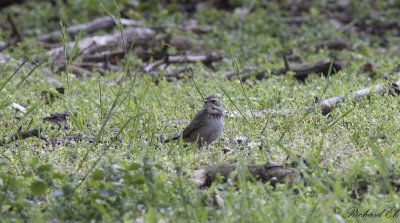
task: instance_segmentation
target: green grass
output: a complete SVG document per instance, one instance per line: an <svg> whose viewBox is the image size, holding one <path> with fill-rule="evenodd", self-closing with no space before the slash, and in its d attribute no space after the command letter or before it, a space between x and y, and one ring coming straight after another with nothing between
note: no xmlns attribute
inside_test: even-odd
<svg viewBox="0 0 400 223"><path fill-rule="evenodd" d="M326 98L342 95L382 82L358 75L365 61L376 61L382 75L391 71L398 63L392 52L372 46L352 36L351 43L360 46L352 52L346 51L338 53L346 68L328 78L312 75L302 84L287 76L273 76L258 82L254 76L241 83L240 79L227 80L221 72L251 66L272 70L284 66L278 53L283 50L278 38L267 34L271 32L280 33L273 26L260 20L261 11L245 16L210 10L195 15L201 25L212 20L222 27L219 33L212 32L199 37L198 41L211 45L226 55L228 59L214 65L213 77L204 77L204 65L196 64L192 74L188 74L183 80L168 82L166 78L135 75L136 66L131 66L142 62L129 56L119 72L110 72L104 77L96 75L81 78L70 75L54 75L67 90L66 96L56 98L52 104L46 104L39 89L55 92L56 86L43 80L44 70L49 64L43 63L35 69L22 66L16 74L20 61L15 68L5 65L0 87L0 125L0 132L7 134L16 132L21 125L25 130L43 126L50 139L76 134L96 138L95 144L84 141L51 147L51 143L35 138L20 140L0 147L0 222L17 222L47 222L53 219L87 222L92 219L107 222L117 221L224 222L341 222L340 218L350 222L396 222L399 218L352 218L347 211L356 206L361 214L367 210L378 212L393 207L397 210L400 199L398 194L400 132L399 98L391 95L377 95L357 101L347 101L339 105L326 117L318 110L308 111L316 96ZM193 171L214 163L242 163L261 164L268 161L283 164L288 154L300 154L309 160L309 167L299 166L304 175L304 183L290 185L280 184L274 188L268 183L256 182L241 178L215 183L209 188L201 190L188 179ZM217 95L228 112L224 134L220 140L208 149L198 149L193 144L185 148L182 143L161 144L153 135L180 132L202 107L202 96ZM288 36L293 39L295 50L306 62L330 58L327 49L316 52L298 50L296 43L313 42L340 34L329 28L319 29L319 37L312 36L314 23L302 25L302 36L291 36L293 30L283 25L279 28L291 30ZM52 113L71 111L66 130L41 122ZM263 110L274 111L288 108L292 111L288 116L256 115ZM30 112L24 115L15 111L8 106L12 101L27 108ZM223 198L227 207L219 211L212 198L216 193ZM124 73L129 76L120 85L116 82ZM122 137L122 142L111 140L119 133ZM239 136L247 137L241 144L234 139ZM341 218L334 214L335 207L341 209ZM232 152L224 155L223 148L230 148ZM155 20L161 21L165 15L161 13ZM225 37L229 38L229 50ZM400 77L396 74L392 77L396 80ZM176 14L171 20L180 18Z"/></svg>

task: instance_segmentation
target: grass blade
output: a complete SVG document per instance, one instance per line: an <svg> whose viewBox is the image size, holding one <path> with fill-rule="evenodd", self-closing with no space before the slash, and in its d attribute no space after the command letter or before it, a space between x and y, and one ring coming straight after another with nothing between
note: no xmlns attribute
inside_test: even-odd
<svg viewBox="0 0 400 223"><path fill-rule="evenodd" d="M242 79L240 74L240 70L239 65L237 61L236 57L234 57L233 53L230 46L228 38L226 36L226 40L230 54L234 64L236 70L237 76L238 74L238 79L240 83L242 91L243 92L246 99L246 101L251 110L250 111L252 117L254 122L256 122L255 115L254 117L253 111L254 109L249 99L243 86Z"/></svg>

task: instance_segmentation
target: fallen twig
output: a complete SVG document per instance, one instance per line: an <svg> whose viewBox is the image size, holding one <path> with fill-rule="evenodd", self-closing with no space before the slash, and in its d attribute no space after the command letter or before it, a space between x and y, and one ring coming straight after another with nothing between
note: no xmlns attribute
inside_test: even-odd
<svg viewBox="0 0 400 223"><path fill-rule="evenodd" d="M75 135L63 137L60 137L52 139L51 142L52 146L60 145L62 144L67 145L71 143L71 141L75 141L79 142L82 141L86 141L89 143L93 143L96 141L96 137L84 137L80 134ZM107 142L115 141L122 142L122 137L119 135L117 135L112 137L108 140L104 140L103 142Z"/></svg>
<svg viewBox="0 0 400 223"><path fill-rule="evenodd" d="M108 17L104 17L102 18L98 18L83 24L79 24L74 26L72 26L66 29L66 33L70 35L76 35L82 30L89 34L94 33L100 30L108 30L114 27L116 25L115 24L112 18ZM37 37L39 41L44 42L58 41L61 39L61 35L60 31L56 31L49 34L41 35ZM121 21L124 26L136 26L141 25L141 23L136 21L129 20L122 18L121 17Z"/></svg>
<svg viewBox="0 0 400 223"><path fill-rule="evenodd" d="M77 66L73 64L71 64L69 68L69 71L74 74L80 76L90 76L93 74L90 71L84 68ZM65 66L63 66L59 67L60 70L64 70L65 68Z"/></svg>
<svg viewBox="0 0 400 223"><path fill-rule="evenodd" d="M90 71L94 69L102 75L100 76L105 76L106 72L106 70L116 71L120 68L116 66L106 62L82 62L80 63L73 63L74 65Z"/></svg>
<svg viewBox="0 0 400 223"><path fill-rule="evenodd" d="M4 145L15 141L24 139L32 137L37 137L43 140L47 141L48 137L46 135L42 134L43 128L38 128L40 129L35 129L24 131L19 130L15 133L7 135L4 135L2 138L4 139L0 139L0 146L4 146Z"/></svg>
<svg viewBox="0 0 400 223"><path fill-rule="evenodd" d="M120 59L124 57L125 55L125 51L121 50L117 50L119 51L105 51L101 52L98 54L92 54L86 55L83 57L83 61L88 62L103 62L109 60L109 58L118 58Z"/></svg>
<svg viewBox="0 0 400 223"><path fill-rule="evenodd" d="M107 48L111 48L122 45L122 38L120 32L115 32L117 33L97 36L92 37L81 40L78 44L79 49L86 49L83 54L90 54ZM147 46L155 36L156 32L152 29L146 28L130 28L123 31L126 46L129 47L133 40L135 46ZM63 47L60 47L52 49L47 53L54 58L54 64L59 67L63 66L64 62L64 51ZM75 42L67 43L67 54L69 54L74 46Z"/></svg>
<svg viewBox="0 0 400 223"><path fill-rule="evenodd" d="M328 74L331 63L332 62L318 62L314 64L301 64L296 66L292 66L290 71L295 72L294 77L300 81L304 81L307 76L312 73L327 75ZM333 71L338 71L342 69L342 66L340 62L333 62L332 69L332 74L334 73ZM281 75L286 73L286 69L280 69L274 73L278 74L276 75ZM260 75L258 78L261 78L262 74L258 74Z"/></svg>
<svg viewBox="0 0 400 223"><path fill-rule="evenodd" d="M327 49L332 50L339 50L348 49L350 48L350 44L343 38L333 38L335 39L331 39L327 40L312 44L305 45L301 47L304 50L308 49L312 47L313 47L317 50L321 49L326 47Z"/></svg>
<svg viewBox="0 0 400 223"><path fill-rule="evenodd" d="M168 55L163 59L158 60L151 63L144 68L142 69L146 72L149 72L155 68L164 65L168 65L174 63L195 63L199 61L209 66L212 62L221 60L223 56L216 52L212 52L212 53L205 55Z"/></svg>
<svg viewBox="0 0 400 223"><path fill-rule="evenodd" d="M281 110L264 110L252 113L249 111L244 112L243 115L249 116L253 115L257 117L263 116L268 115L266 114L273 116L271 117L281 116L285 116L289 115L292 111L289 109L283 109ZM241 115L243 114L238 111L228 111L226 115L232 118L237 118L243 116Z"/></svg>
<svg viewBox="0 0 400 223"><path fill-rule="evenodd" d="M70 144L71 141L86 141L90 143L92 143L97 139L94 137L83 137L83 136L79 134L77 135L68 136L64 137L60 137L52 139L51 142L52 146L64 144L66 145Z"/></svg>
<svg viewBox="0 0 400 223"><path fill-rule="evenodd" d="M64 128L67 128L67 117L71 115L67 112L64 112L60 113L54 113L49 115L51 116L43 118L43 123L49 123L49 122L58 126L59 126L60 129L62 124L63 126L64 124Z"/></svg>
<svg viewBox="0 0 400 223"><path fill-rule="evenodd" d="M284 21L282 22L293 24L300 24L306 21L312 20L313 19L312 16L295 16L293 17L288 17L281 19Z"/></svg>
<svg viewBox="0 0 400 223"><path fill-rule="evenodd" d="M240 72L240 74L243 78L243 76L248 74L249 73L257 70L257 67L245 67L247 68L243 68ZM237 75L237 72L235 71L227 71L229 72L225 72L224 75L226 78L230 80L232 78L236 75ZM262 71L265 72L267 71Z"/></svg>
<svg viewBox="0 0 400 223"><path fill-rule="evenodd" d="M271 185L275 186L277 182L278 183L285 183L287 179L291 186L295 181L301 181L301 177L297 170L297 169L269 163L260 165L247 165L247 170L255 179L260 181L265 182L269 181ZM240 165L236 163L233 164L223 164L208 166L202 169L195 171L192 175L191 180L200 187L209 187L217 178L219 175L225 183L230 174L237 169L240 169Z"/></svg>
<svg viewBox="0 0 400 223"><path fill-rule="evenodd" d="M397 95L400 94L400 79L395 83L390 83L387 87L383 84L379 84L375 86L359 90L354 92L350 94L346 97L344 95L338 96L323 100L319 104L322 114L325 115L331 112L334 106L346 100L358 100L370 94L384 94L388 92L393 95ZM275 116L281 115L284 116L289 115L292 111L289 109L282 109L284 110L270 111L266 110L260 111L257 113L253 113L257 116L260 116L268 114ZM240 113L236 111L232 111L226 114L232 118L240 117ZM250 115L250 112L246 112L245 115Z"/></svg>
<svg viewBox="0 0 400 223"><path fill-rule="evenodd" d="M294 66L290 66L290 71L295 73L294 76L297 80L304 81L307 76L312 73L327 75L330 67L331 62L318 62L314 64L301 64ZM242 81L245 81L249 76L248 74L253 71L257 70L257 68L253 67L249 67L251 68L245 68L241 71ZM267 71L263 70L258 72L257 72L256 77L259 81L260 80L264 78ZM342 66L340 62L333 62L333 71L338 71L342 69ZM277 75L282 75L286 73L286 68L282 68L280 69L271 73ZM232 71L231 72L227 72L224 74L226 78L230 79L236 75L237 75L237 73Z"/></svg>
<svg viewBox="0 0 400 223"><path fill-rule="evenodd" d="M12 31L11 36L16 36L17 40L17 42L19 42L23 41L23 37L22 36L13 19L10 14L7 14L7 19L10 24L12 28Z"/></svg>
<svg viewBox="0 0 400 223"><path fill-rule="evenodd" d="M356 91L356 92L350 94L346 97L343 95L327 99L320 102L319 105L323 114L325 115L331 112L334 106L346 100L360 99L370 94L382 94L382 95L388 92L392 94L392 95L396 94L400 94L400 79L395 83L391 83L386 88L384 84L379 84L375 86Z"/></svg>

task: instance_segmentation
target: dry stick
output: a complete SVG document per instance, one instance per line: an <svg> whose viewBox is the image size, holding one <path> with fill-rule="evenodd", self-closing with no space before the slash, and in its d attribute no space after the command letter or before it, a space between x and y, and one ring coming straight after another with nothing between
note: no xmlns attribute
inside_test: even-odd
<svg viewBox="0 0 400 223"><path fill-rule="evenodd" d="M89 34L94 33L100 30L108 30L114 27L115 25L111 17L104 17L102 18L98 18L83 24L79 24L74 26L72 26L66 29L66 33L70 35L76 35L82 30ZM59 31L55 31L53 32L45 35L41 35L37 37L39 41L44 42L48 42L52 40L59 40L60 38L60 33ZM128 26L142 25L141 24L140 22L125 19L121 19L123 25Z"/></svg>
<svg viewBox="0 0 400 223"><path fill-rule="evenodd" d="M284 53L282 56L284 62L285 68L286 71L290 71L290 68L289 63L287 57L286 53L285 55Z"/></svg>
<svg viewBox="0 0 400 223"><path fill-rule="evenodd" d="M243 68L240 72L241 76L244 77L243 75L247 76L245 75L250 72L258 70L257 69L257 67L247 67ZM236 71L227 71L229 72L224 72L224 76L228 79L230 79L234 76L238 74L237 73ZM265 70L264 72L266 72ZM208 73L207 75L209 75Z"/></svg>
<svg viewBox="0 0 400 223"><path fill-rule="evenodd" d="M123 58L125 56L125 52L123 50L119 50L117 51L104 51L98 54L92 54L86 55L83 57L83 61L92 62L101 62L105 61L105 58L115 57L119 58Z"/></svg>
<svg viewBox="0 0 400 223"><path fill-rule="evenodd" d="M90 76L92 73L88 70L84 68L77 66L73 64L71 64L69 68L70 73L77 74L75 75L82 76ZM65 69L65 66L62 66L59 68L60 70Z"/></svg>
<svg viewBox="0 0 400 223"><path fill-rule="evenodd" d="M283 22L295 24L300 24L306 21L312 20L313 19L312 16L296 16L294 17L287 17L282 19L283 21Z"/></svg>
<svg viewBox="0 0 400 223"><path fill-rule="evenodd" d="M64 137L59 137L51 139L51 141L50 141L53 147L54 147L57 145L62 145L60 144L67 145L74 141L76 142L85 141L89 143L93 143L96 141L96 137L92 136L85 137L80 134L75 134L77 135L73 135ZM98 141L104 143L116 142L114 141L122 142L122 138L119 133L118 135L113 136L109 139L108 140L104 140Z"/></svg>
<svg viewBox="0 0 400 223"><path fill-rule="evenodd" d="M90 143L92 143L97 139L94 137L83 137L82 135L78 134L76 135L68 136L64 137L60 137L52 139L51 142L52 146L59 145L65 142L65 144L69 144L71 140L72 141L82 141L84 140Z"/></svg>
<svg viewBox="0 0 400 223"><path fill-rule="evenodd" d="M302 64L295 66L291 67L291 71L295 73L294 77L299 80L305 80L305 79L309 74L314 73L318 74L323 73L321 74L326 75L328 74L331 63L332 62L317 62L317 63L310 65L312 64ZM336 61L337 62L333 62L332 69L338 71L342 69L342 65L340 62ZM277 71L276 70L276 75L281 75L286 73L285 69L281 69Z"/></svg>
<svg viewBox="0 0 400 223"><path fill-rule="evenodd" d="M203 27L193 26L189 26L179 25L178 28L179 29L183 31L189 31L193 32L197 34L202 34L207 33L213 30L209 27ZM168 28L167 26L166 28Z"/></svg>
<svg viewBox="0 0 400 223"><path fill-rule="evenodd" d="M83 61L86 62L106 62L110 60L111 59L123 59L125 55L125 51L121 50L117 50L115 51L106 51L100 52L97 54L86 54L82 56ZM144 61L148 61L150 58L155 57L155 54L150 52L144 51L137 51L136 50L135 55L136 56Z"/></svg>
<svg viewBox="0 0 400 223"><path fill-rule="evenodd" d="M176 25L172 26L152 26L148 27L158 31L164 31L170 28L177 28L182 31L189 31L193 32L197 34L204 34L215 30L215 28L213 27L209 27L205 26L201 27L193 27L181 25L175 26Z"/></svg>
<svg viewBox="0 0 400 223"><path fill-rule="evenodd" d="M308 64L300 64L295 66L291 66L290 71L295 72L294 77L299 80L305 80L305 79L309 74L314 73L319 74L321 73L327 76L331 62L316 62L318 63ZM336 61L337 62L333 62L333 70L334 70L338 71L342 69L342 65L340 62ZM282 75L286 73L286 68L283 68L276 71L273 71L272 74L277 75ZM261 71L256 74L257 79L261 79L265 77L266 70ZM252 68L244 68L242 74L248 73L252 71L254 71L258 68L250 67ZM237 73L231 72L227 72L224 74L226 78L230 79ZM249 75L245 75L241 77L244 79L248 78Z"/></svg>
<svg viewBox="0 0 400 223"><path fill-rule="evenodd" d="M89 69L95 67L101 68L105 70L113 70L118 69L117 67L112 65L108 60L109 57L117 57L121 58L125 55L125 51L106 52L102 52L97 55L93 54L98 51L101 51L107 48L112 48L117 46L122 43L122 39L120 33L115 33L111 35L104 35L96 36L82 40L78 43L78 47L82 49L79 54L82 54L83 60L86 61L103 62L100 66L95 64L85 64L89 66L81 66L79 67ZM183 63L187 62L192 63L200 61L208 65L209 63L223 59L220 53L213 51L206 52L208 53L197 55L169 55L165 56L165 53L161 53L163 58L155 61L144 68L144 72L151 72L154 68L163 65L164 69L169 63ZM132 28L124 31L124 35L127 43L131 40L132 34L136 34L137 40L135 46L141 45L145 48L155 44L155 41L161 41L156 38L156 34L154 30L147 28ZM54 65L58 67L63 67L61 46L48 52L48 55L52 55L54 59ZM205 48L200 45L195 45L195 42L191 42L187 39L181 39L185 43L179 42L182 45L180 47L186 50L198 47ZM153 56L155 58L161 58L148 52L137 52L137 56L144 60L147 60ZM67 48L71 48L73 43L69 43ZM165 41L169 42L171 37L168 37Z"/></svg>
<svg viewBox="0 0 400 223"><path fill-rule="evenodd" d="M96 44L94 43L92 43L92 44L83 49L82 49L73 57L75 58L84 54L85 51L89 49Z"/></svg>
<svg viewBox="0 0 400 223"><path fill-rule="evenodd" d="M293 182L302 180L297 169L274 164L270 163L265 164L257 165L247 165L247 169L250 174L257 180L264 182L269 181L273 186L277 183L285 183L287 178L289 180L289 184L292 185ZM240 164L235 163L233 164L226 164L212 165L196 171L192 174L191 180L200 187L209 187L214 181L218 179L218 176L222 177L223 180L226 181L231 173L237 169L241 168ZM296 176L300 176L297 179Z"/></svg>
<svg viewBox="0 0 400 223"><path fill-rule="evenodd" d="M347 98L343 95L327 99L320 102L319 105L323 115L325 115L331 112L334 106L346 100L358 100L369 94L386 94L389 87L389 93L393 95L400 94L400 78L396 83L392 83L387 87L385 89L385 85L381 84L376 85L376 86L363 89L354 92L354 93L349 94ZM263 115L270 114L276 116L280 115L284 116L289 115L292 111L288 109L281 110L273 111L263 110L255 115ZM232 112L227 114L234 118L239 114L236 112Z"/></svg>
<svg viewBox="0 0 400 223"><path fill-rule="evenodd" d="M109 34L96 36L80 40L77 46L81 49L86 49L84 55L93 53L97 51L100 51L106 48L112 48L121 45L123 41L119 31L113 34ZM150 43L153 38L155 37L156 33L154 30L147 28L131 28L124 30L124 38L127 46L131 44L135 35L135 46L145 46ZM62 67L64 55L64 51L63 47L59 47L51 50L46 54L53 57L55 65L59 66L60 62ZM76 42L71 42L67 44L67 50L69 53Z"/></svg>
<svg viewBox="0 0 400 223"><path fill-rule="evenodd" d="M105 76L106 72L106 70L116 71L120 68L119 67L106 62L82 62L80 63L74 63L73 65L77 66L79 67L90 71L91 70L94 68L102 75L100 76Z"/></svg>
<svg viewBox="0 0 400 223"><path fill-rule="evenodd" d="M166 79L168 81L173 81L174 79L178 80L182 78L185 71L186 72L190 72L190 70L186 67L179 67L175 70L177 71L171 70L165 70L165 74L163 75ZM144 75L149 75L153 77L158 77L160 74L160 70L155 70L155 69L149 72L142 72L139 74Z"/></svg>
<svg viewBox="0 0 400 223"><path fill-rule="evenodd" d="M38 129L34 129L25 131L21 131L19 130L15 133L8 135L4 135L2 141L0 138L0 146L4 146L4 145L15 141L32 137L37 137L43 140L47 141L48 137L47 136L42 134L42 133L44 129L42 127Z"/></svg>
<svg viewBox="0 0 400 223"><path fill-rule="evenodd" d="M289 67L290 71L295 73L294 77L299 80L304 80L309 74L314 73L321 73L325 75L329 72L330 62L318 62L314 64L302 64L294 66L291 68ZM169 63L180 63L186 58L188 62L195 62L199 60L204 63L209 62L213 60L219 60L219 58L212 54L208 55L199 55L177 56L169 56ZM257 67L247 67L242 69L240 73L242 77L242 81L246 79L250 76L249 73L257 70ZM154 67L158 66L163 65L164 59L158 60L146 66L144 69L145 72L150 72ZM229 71L224 73L224 76L229 80L236 75L237 75L237 71ZM341 70L342 66L340 62L333 62L333 68L337 71ZM262 70L264 71L257 72L256 77L257 79L261 79L265 77L266 70ZM286 68L283 68L271 73L278 75L282 75L286 72ZM156 75L158 72L151 72L151 75ZM212 75L210 73L206 72L207 77Z"/></svg>
<svg viewBox="0 0 400 223"><path fill-rule="evenodd" d="M172 55L168 56L168 62L171 63L183 63L187 62L190 63L194 63L198 61L200 61L207 64L208 63L212 63L210 62L221 60L222 58L222 56L216 52L211 52L211 53L204 55L184 55L186 56L178 55Z"/></svg>
<svg viewBox="0 0 400 223"><path fill-rule="evenodd" d="M222 56L216 52L212 52L212 53L205 55L168 55L163 59L158 60L148 65L144 68L144 72L149 72L155 68L161 65L166 64L166 60L169 64L174 63L195 63L199 61L205 64L209 64L214 61L218 61L222 59Z"/></svg>
<svg viewBox="0 0 400 223"><path fill-rule="evenodd" d="M7 18L12 28L13 35L14 34L16 35L19 42L23 41L23 38L20 32L15 24L13 19L12 18L10 14L7 14Z"/></svg>
<svg viewBox="0 0 400 223"><path fill-rule="evenodd" d="M286 45L284 39L284 38L282 35L280 38L280 44L283 49L285 49L283 53L282 58L283 59L285 72L291 71L290 70L290 68L288 60L286 56L287 50L285 46Z"/></svg>
<svg viewBox="0 0 400 223"><path fill-rule="evenodd" d="M356 92L350 94L346 97L343 95L327 99L320 102L319 105L323 114L325 115L332 111L333 107L339 103L349 99L351 100L355 99L357 100L362 98L367 95L372 94L383 94L387 93L388 89L389 88L389 93L393 94L398 94L400 93L400 89L399 87L400 83L400 79L395 83L391 83L389 87L386 87L385 86L384 84L379 84L375 86L356 91Z"/></svg>
<svg viewBox="0 0 400 223"><path fill-rule="evenodd" d="M60 127L61 129L61 125L64 125L64 127L67 127L67 117L71 115L67 112L59 112L61 113L56 113L50 114L50 116L43 118L43 123L51 123L56 125Z"/></svg>
<svg viewBox="0 0 400 223"><path fill-rule="evenodd" d="M335 38L319 42L312 44L308 44L301 47L301 49L305 50L310 48L313 47L317 50L320 49L325 48L325 47L330 50L340 50L352 48L349 42L346 39L342 38L338 37L340 38Z"/></svg>
<svg viewBox="0 0 400 223"><path fill-rule="evenodd" d="M165 59L159 59L161 60L153 61L155 62L148 64L145 68L144 66L143 71L147 73L148 72L149 72L154 69L154 68L159 66L165 63Z"/></svg>
<svg viewBox="0 0 400 223"><path fill-rule="evenodd" d="M161 52L157 53L143 52L136 52L136 55L143 60L149 60L152 56L154 59L158 59L141 69L146 73L156 70L155 68L164 69L171 63L194 63L200 61L206 64L210 64L212 62L217 61L222 59L222 55L220 53L213 51L202 45L198 44L194 41L190 39L179 36L174 36L168 35L167 37L160 39L154 38L154 41L149 45L155 44L155 41L161 42L163 40L167 43L164 47ZM107 52L102 52L96 55L88 53L83 54L83 61L102 62L106 63L105 69L109 69L113 67L107 63L109 57L114 57L121 58L125 55L125 51L117 51L113 52L105 51ZM198 49L206 50L206 53L202 54L192 55L167 55L167 49L168 45L172 42L178 46L175 47L179 50L189 51L192 49ZM91 51L93 50L89 49Z"/></svg>

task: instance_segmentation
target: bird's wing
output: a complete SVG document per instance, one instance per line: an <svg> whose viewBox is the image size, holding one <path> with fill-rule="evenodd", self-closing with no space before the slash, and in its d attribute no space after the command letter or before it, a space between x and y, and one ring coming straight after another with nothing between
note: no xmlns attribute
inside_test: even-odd
<svg viewBox="0 0 400 223"><path fill-rule="evenodd" d="M189 135L202 126L203 126L205 117L207 115L205 111L204 110L200 110L196 115L186 128L184 129L182 134L183 138L187 137Z"/></svg>

